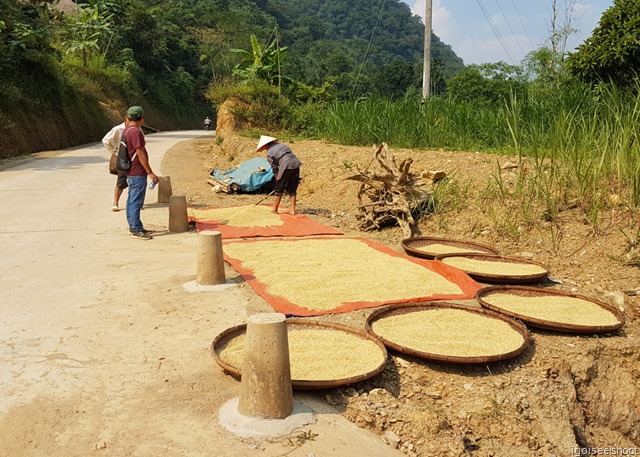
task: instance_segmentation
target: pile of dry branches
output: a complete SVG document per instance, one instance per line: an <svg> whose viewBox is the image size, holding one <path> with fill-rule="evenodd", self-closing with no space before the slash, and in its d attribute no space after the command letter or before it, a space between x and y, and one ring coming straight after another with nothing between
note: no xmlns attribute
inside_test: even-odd
<svg viewBox="0 0 640 457"><path fill-rule="evenodd" d="M416 174L409 171L414 159L408 158L403 160L398 164L384 142L374 151L374 156L369 164L365 169L361 170L356 166L358 173L345 179L361 182L357 195L359 202L359 212L357 216L362 230L369 231L396 223L401 227L405 238L417 236L421 234L416 217L425 210L432 198L431 184L444 176L444 172L435 172ZM370 169L374 163L378 164L379 171Z"/></svg>

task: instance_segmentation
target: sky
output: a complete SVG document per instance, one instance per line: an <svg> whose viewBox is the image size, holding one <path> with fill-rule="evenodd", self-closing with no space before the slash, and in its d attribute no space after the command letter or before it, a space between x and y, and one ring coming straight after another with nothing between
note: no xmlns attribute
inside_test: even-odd
<svg viewBox="0 0 640 457"><path fill-rule="evenodd" d="M531 51L549 43L552 13L552 0L432 0L432 31L446 44L450 45L456 54L463 59L465 64L478 64L502 61L516 65ZM588 38L598 23L603 12L613 5L613 0L556 0L557 8L560 14L557 22L561 27L565 22L565 18L571 17L571 27L578 30L567 39L567 51L573 50ZM411 7L413 13L424 19L427 0L402 0ZM569 15L565 14L568 5L573 5L573 12Z"/></svg>

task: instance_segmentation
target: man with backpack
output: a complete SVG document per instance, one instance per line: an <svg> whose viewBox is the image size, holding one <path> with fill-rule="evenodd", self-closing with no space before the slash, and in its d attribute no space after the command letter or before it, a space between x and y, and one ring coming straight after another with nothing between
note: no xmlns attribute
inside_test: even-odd
<svg viewBox="0 0 640 457"><path fill-rule="evenodd" d="M128 188L126 173L118 171L115 165L122 134L126 126L126 116L124 122L115 126L103 137L102 142L111 155L110 166L110 174L117 174L117 178L114 194L113 207L110 209L114 212L120 211L119 202L124 189Z"/></svg>
<svg viewBox="0 0 640 457"><path fill-rule="evenodd" d="M127 150L131 163L130 167L127 173L128 195L126 206L126 215L131 236L136 239L152 239L151 232L145 229L140 218L140 212L143 206L146 194L147 184L147 175L154 183L158 183L159 179L150 166L148 154L145 147L145 138L141 128L144 123L144 112L141 106L132 106L127 110L126 125L122 135L127 145Z"/></svg>

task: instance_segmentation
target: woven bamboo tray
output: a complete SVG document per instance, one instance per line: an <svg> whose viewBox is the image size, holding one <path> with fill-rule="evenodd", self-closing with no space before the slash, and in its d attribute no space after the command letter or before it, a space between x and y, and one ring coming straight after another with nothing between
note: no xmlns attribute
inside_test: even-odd
<svg viewBox="0 0 640 457"><path fill-rule="evenodd" d="M497 266L504 266L509 264L532 265L540 267L543 271L535 274L518 274L494 273L489 270L485 271L473 271L462 268L469 276L478 281L496 284L527 284L537 282L548 276L549 272L543 265L521 258L487 254L467 254L461 255L457 254L437 255L436 260L442 261L447 265L446 258L460 257L490 262L495 262ZM451 266L456 266L449 264Z"/></svg>
<svg viewBox="0 0 640 457"><path fill-rule="evenodd" d="M314 320L290 318L286 320L288 328L291 326L303 327L307 326L312 327L325 328L328 330L337 330L356 335L363 339L373 341L381 352L383 361L374 369L356 376L339 379L314 380L292 379L292 388L299 390L309 390L330 388L343 386L362 381L372 377L380 373L383 369L388 357L386 346L375 337L366 332L350 327L333 323ZM212 355L216 363L227 373L240 381L241 375L241 367L231 365L222 360L220 353L222 349L229 341L242 334L246 333L247 324L241 324L225 330L214 339L211 348ZM336 363L341 363L341 360L327 360L327 364Z"/></svg>
<svg viewBox="0 0 640 457"><path fill-rule="evenodd" d="M429 259L434 259L436 256L445 254L442 252L429 251L429 245L446 245L458 249L468 249L470 254L474 251L480 251L489 254L498 254L498 251L490 246L474 242L463 241L443 238L425 237L416 237L414 238L408 238L402 241L401 245L407 254L418 257ZM446 254L460 254L460 252L453 251Z"/></svg>
<svg viewBox="0 0 640 457"><path fill-rule="evenodd" d="M376 310L367 318L366 327L367 332L381 340L385 346L398 352L416 357L434 361L461 364L476 364L493 362L507 359L518 356L525 350L529 342L529 334L525 325L502 314L480 308L471 308L467 306L450 303L443 302L439 303L419 304L397 304ZM372 326L378 320L399 314L413 313L430 309L455 309L497 320L507 323L513 330L521 335L523 342L521 346L514 350L502 353L483 356L466 356L447 355L422 351L414 348L408 347L387 339L375 333ZM472 335L471 338L478 338L478 335ZM461 333L460 338L466 338ZM407 327L407 332L412 331Z"/></svg>
<svg viewBox="0 0 640 457"><path fill-rule="evenodd" d="M548 330L576 333L606 333L613 332L623 327L625 323L625 318L623 313L613 306L595 299L581 295L566 292L541 289L533 287L515 286L492 286L481 289L476 296L476 300L485 308L519 319L532 327ZM550 319L543 319L534 317L504 309L492 304L488 301L491 294L500 293L512 294L516 300L519 297L567 297L576 298L596 305L612 313L619 321L617 324L607 325L582 325L572 324L554 321Z"/></svg>

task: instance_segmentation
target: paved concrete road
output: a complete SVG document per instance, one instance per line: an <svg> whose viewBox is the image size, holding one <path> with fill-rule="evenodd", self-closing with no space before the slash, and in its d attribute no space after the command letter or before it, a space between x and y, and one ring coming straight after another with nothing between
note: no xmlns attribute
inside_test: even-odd
<svg viewBox="0 0 640 457"><path fill-rule="evenodd" d="M301 439L294 450L280 442L258 444L239 440L218 426L217 413L222 404L239 393L239 383L223 374L211 360L209 344L220 331L245 320L245 308L251 294L243 287L217 292L190 293L182 286L195 279L197 235L193 233L167 234L168 207L155 203L158 191L149 191L142 219L146 227L160 232L150 241L129 238L125 214L110 212L115 178L107 173L108 154L99 143L59 152L0 171L0 433L0 456L85 456L95 454L113 456L216 456L275 455L308 456L397 455L392 449L327 409L322 413L312 431L318 435L313 440ZM203 136L203 131L157 133L147 137L152 167L161 176L161 155L177 142ZM228 269L227 278L235 273Z"/></svg>
<svg viewBox="0 0 640 457"><path fill-rule="evenodd" d="M0 208L0 301L2 308L0 332L0 358L24 358L24 369L19 373L7 370L4 362L0 372L3 389L0 399L0 411L35 394L38 390L21 382L27 377L35 379L65 377L68 373L60 363L48 364L42 360L74 360L80 365L92 357L88 347L81 347L73 340L79 337L79 330L88 324L96 326L97 337L109 327L109 321L98 324L109 307L105 300L105 290L126 290L141 281L153 280L153 272L166 263L161 254L170 244L185 243L190 237L186 234L148 241L130 239L125 212L111 213L115 176L107 174L108 155L101 142L63 151L50 157L36 159L0 172L0 193L4 201ZM203 132L191 131L151 135L147 138L152 168L161 175L160 160L165 151L178 142L201 136ZM142 211L142 219L153 228L164 229L168 222L168 209L152 203L157 191L147 191L147 203L152 206ZM123 208L127 197L126 190L120 203ZM137 296L140 291L130 290L129 297ZM189 274L188 262L182 274Z"/></svg>

